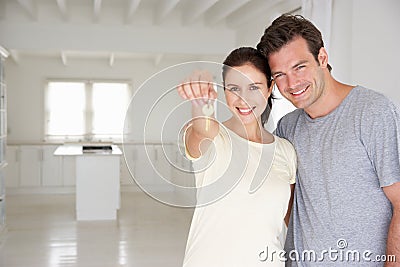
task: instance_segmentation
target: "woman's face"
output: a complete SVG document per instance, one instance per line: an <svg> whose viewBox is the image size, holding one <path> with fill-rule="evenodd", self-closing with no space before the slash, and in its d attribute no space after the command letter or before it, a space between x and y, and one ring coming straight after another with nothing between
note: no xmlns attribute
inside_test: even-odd
<svg viewBox="0 0 400 267"><path fill-rule="evenodd" d="M232 113L246 125L261 121L261 116L267 105L267 100L271 93L270 87L268 88L266 75L249 63L238 67L233 67L226 72L225 79L225 95L227 104Z"/></svg>

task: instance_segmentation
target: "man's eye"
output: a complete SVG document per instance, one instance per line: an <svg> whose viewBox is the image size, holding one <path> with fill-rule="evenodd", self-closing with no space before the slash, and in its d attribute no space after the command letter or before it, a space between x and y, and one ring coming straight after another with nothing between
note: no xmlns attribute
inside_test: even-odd
<svg viewBox="0 0 400 267"><path fill-rule="evenodd" d="M275 80L276 80L283 77L283 74L281 73L280 73L273 75L272 79L273 78Z"/></svg>
<svg viewBox="0 0 400 267"><path fill-rule="evenodd" d="M304 68L306 66L304 65L300 65L298 66L297 66L296 70L300 70Z"/></svg>

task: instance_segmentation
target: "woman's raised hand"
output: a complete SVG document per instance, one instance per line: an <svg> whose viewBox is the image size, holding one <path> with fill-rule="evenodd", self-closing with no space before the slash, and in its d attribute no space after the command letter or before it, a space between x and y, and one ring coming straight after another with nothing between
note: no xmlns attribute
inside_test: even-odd
<svg viewBox="0 0 400 267"><path fill-rule="evenodd" d="M213 102L217 97L217 93L214 89L213 84L213 78L211 74L207 71L195 71L183 82L177 87L178 94L184 99L192 100L192 105L195 106L201 107L205 105L210 103L210 99Z"/></svg>
<svg viewBox="0 0 400 267"><path fill-rule="evenodd" d="M201 150L205 151L210 144L209 140L211 140L218 134L219 128L219 124L214 118L214 102L217 97L217 93L214 88L212 75L207 71L195 71L183 82L177 87L178 94L184 99L190 100L192 105L192 118L193 118L187 126L185 132L185 145L191 157L196 158L200 157L203 154ZM207 138L208 142L202 142Z"/></svg>

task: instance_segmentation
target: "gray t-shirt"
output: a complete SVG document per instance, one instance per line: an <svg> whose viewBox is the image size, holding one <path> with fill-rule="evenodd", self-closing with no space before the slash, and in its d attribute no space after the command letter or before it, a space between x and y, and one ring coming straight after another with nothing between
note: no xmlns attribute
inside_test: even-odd
<svg viewBox="0 0 400 267"><path fill-rule="evenodd" d="M295 198L285 247L287 260L298 259L292 266L346 266L350 265L367 266L383 266L383 262L378 262L380 256L385 254L388 229L392 216L392 207L381 187L388 186L400 180L400 109L383 95L368 89L358 86L351 90L349 94L335 110L323 117L312 119L301 108L284 116L278 124L276 134L289 140L295 147L298 159Z"/></svg>

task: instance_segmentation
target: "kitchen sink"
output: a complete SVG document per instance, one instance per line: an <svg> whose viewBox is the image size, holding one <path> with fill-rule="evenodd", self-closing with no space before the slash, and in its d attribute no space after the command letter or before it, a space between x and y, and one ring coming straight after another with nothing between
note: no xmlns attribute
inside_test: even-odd
<svg viewBox="0 0 400 267"><path fill-rule="evenodd" d="M112 146L110 145L83 145L82 148L82 152L85 153L111 153L112 151Z"/></svg>

